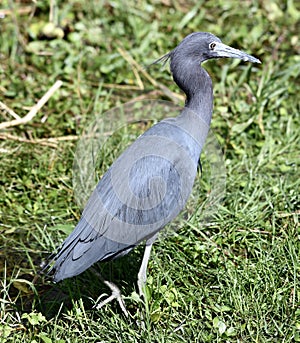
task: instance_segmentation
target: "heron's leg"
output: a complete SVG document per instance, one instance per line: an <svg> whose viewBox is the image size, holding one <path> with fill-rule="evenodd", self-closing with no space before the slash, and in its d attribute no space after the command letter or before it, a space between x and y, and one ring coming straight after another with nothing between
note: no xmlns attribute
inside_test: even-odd
<svg viewBox="0 0 300 343"><path fill-rule="evenodd" d="M98 310L110 302L115 299L118 301L121 308L121 309L127 318L129 314L127 310L126 309L124 301L122 298L121 292L119 288L113 283L104 279L103 278L93 267L93 270L97 275L103 283L104 283L109 287L112 292L111 296L100 302L99 302L103 295L102 295L98 298L94 307L95 308Z"/></svg>
<svg viewBox="0 0 300 343"><path fill-rule="evenodd" d="M137 284L138 282L139 295L145 299L145 295L143 289L146 283L147 279L147 270L148 262L150 257L152 246L158 235L158 233L146 241L145 249L142 261L138 275L138 279Z"/></svg>

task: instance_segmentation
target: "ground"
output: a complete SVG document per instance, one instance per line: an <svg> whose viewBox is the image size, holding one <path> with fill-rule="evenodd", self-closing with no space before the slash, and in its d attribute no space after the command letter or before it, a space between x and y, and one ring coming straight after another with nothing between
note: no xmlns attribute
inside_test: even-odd
<svg viewBox="0 0 300 343"><path fill-rule="evenodd" d="M291 342L300 341L299 220L300 201L299 156L300 131L299 98L300 51L299 32L300 8L296 1L170 1L81 1L21 1L3 0L0 5L0 99L1 103L0 152L2 176L0 182L0 249L1 297L0 342L11 342ZM177 231L170 229L154 246L148 270L147 299L143 302L137 295L136 278L143 250L140 246L126 257L111 263L95 266L102 275L118 284L131 317L125 318L116 301L97 311L92 309L95 300L108 290L91 269L79 276L57 284L39 273L43 262L73 229L82 213L73 179L76 169L73 165L75 151L83 133L95 119L115 113L106 111L129 101L164 100L183 106L183 96L172 80L167 66L149 65L174 47L192 31L209 31L220 37L224 43L243 50L261 59L262 65L252 65L235 60L211 60L204 65L213 79L215 96L212 126L213 140L219 147L208 147L202 157L202 179L198 179L187 212L176 223ZM147 121L131 124L116 132L104 132L109 138L97 160L96 174L99 178L120 151L148 126L153 119L149 114ZM27 122L12 126L11 121L24 116L59 79L64 84L51 95L47 103ZM214 168L210 151L220 152L219 168ZM125 122L133 121L135 113L127 114Z"/></svg>

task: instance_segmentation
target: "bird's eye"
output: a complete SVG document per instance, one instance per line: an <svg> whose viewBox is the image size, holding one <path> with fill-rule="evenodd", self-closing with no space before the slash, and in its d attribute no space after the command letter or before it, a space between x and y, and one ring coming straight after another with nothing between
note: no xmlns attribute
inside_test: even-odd
<svg viewBox="0 0 300 343"><path fill-rule="evenodd" d="M214 50L214 49L216 45L217 44L213 42L209 44L209 48L210 50Z"/></svg>

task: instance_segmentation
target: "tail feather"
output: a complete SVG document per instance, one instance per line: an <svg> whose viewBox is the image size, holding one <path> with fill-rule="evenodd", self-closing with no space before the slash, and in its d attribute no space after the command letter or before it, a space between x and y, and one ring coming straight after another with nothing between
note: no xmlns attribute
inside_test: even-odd
<svg viewBox="0 0 300 343"><path fill-rule="evenodd" d="M136 246L125 244L111 240L100 234L82 217L78 224L74 230L58 250L57 254L53 256L51 260L44 269L44 270L48 269L48 274L51 273L55 282L78 275L98 261L106 261L111 260L126 254Z"/></svg>

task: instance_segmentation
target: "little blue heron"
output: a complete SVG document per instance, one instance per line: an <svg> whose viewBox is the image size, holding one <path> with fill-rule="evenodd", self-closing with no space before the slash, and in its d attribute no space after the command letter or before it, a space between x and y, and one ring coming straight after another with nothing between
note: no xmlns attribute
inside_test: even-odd
<svg viewBox="0 0 300 343"><path fill-rule="evenodd" d="M63 243L49 265L54 273L53 278L55 282L78 275L98 261L107 261L125 255L141 242L146 241L145 251L138 276L138 286L141 297L146 280L146 271L152 245L161 229L179 214L184 207L191 192L196 175L200 154L208 133L212 116L213 104L213 90L211 78L201 64L208 59L219 58L235 58L260 64L258 59L243 52L225 45L214 34L203 32L196 32L189 35L173 50L154 63L170 60L170 68L175 82L186 95L185 106L176 118L169 118L161 121L150 128L122 153L103 176L88 200L79 223ZM124 311L124 306L118 289L112 282L104 281L112 289L112 294L101 306L116 297Z"/></svg>

